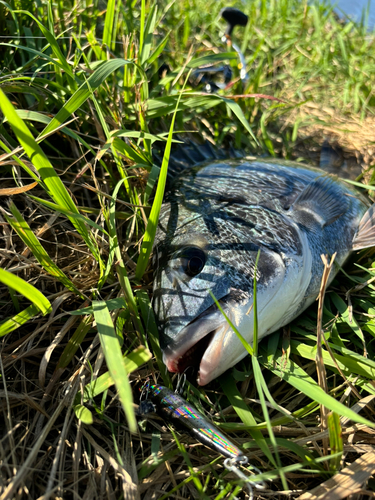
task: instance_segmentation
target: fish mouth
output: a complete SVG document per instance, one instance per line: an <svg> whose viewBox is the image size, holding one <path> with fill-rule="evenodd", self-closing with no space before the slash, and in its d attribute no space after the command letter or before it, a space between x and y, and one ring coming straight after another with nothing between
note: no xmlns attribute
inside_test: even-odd
<svg viewBox="0 0 375 500"><path fill-rule="evenodd" d="M163 358L168 370L175 373L182 373L189 367L198 368L198 385L206 385L214 378L213 374L217 366L224 343L224 338L230 327L222 313L213 305L205 311L193 321L181 330L178 341L164 349ZM224 312L230 318L230 312L226 306Z"/></svg>
<svg viewBox="0 0 375 500"><path fill-rule="evenodd" d="M168 355L165 351L164 357L167 367L170 372L181 373L185 372L186 369L191 367L195 368L199 368L199 364L215 333L215 331L212 331L192 346L185 352L181 355L176 358L173 354L171 357L167 357Z"/></svg>

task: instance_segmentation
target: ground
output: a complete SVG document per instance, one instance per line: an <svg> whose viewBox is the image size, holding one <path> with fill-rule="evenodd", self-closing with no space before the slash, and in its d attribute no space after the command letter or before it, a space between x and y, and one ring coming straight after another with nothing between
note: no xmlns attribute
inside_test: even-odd
<svg viewBox="0 0 375 500"><path fill-rule="evenodd" d="M167 163L160 164L170 129L176 138L207 140L217 147L233 146L252 155L278 156L318 165L324 143L333 147L329 162L335 173L367 185L360 190L371 198L374 180L374 35L363 26L339 21L328 6L296 0L262 1L234 5L250 16L246 28L236 27L233 36L244 52L249 78L245 85L239 80L236 55L219 40L226 27L220 17L221 1L178 0L174 2L58 1L50 3L14 0L0 4L0 105L1 113L0 260L1 409L4 421L0 443L1 466L0 499L73 498L229 498L233 490L241 498L247 493L224 468L221 456L159 418L135 418L141 387L148 378L175 387L162 362L152 310L152 241L162 199ZM373 249L355 254L327 292L323 312L323 327L326 343L317 359L317 303L289 326L260 343L258 358L247 358L213 384L200 389L188 382L184 396L248 454L250 462L263 472L269 489L254 494L260 498L321 498L313 488L325 483L331 498L344 497L329 481L353 477L344 494L366 498L374 495L374 431L373 427L375 302ZM232 64L233 78L229 87L209 96L193 85L189 70L212 62ZM317 367L327 386L316 385Z"/></svg>

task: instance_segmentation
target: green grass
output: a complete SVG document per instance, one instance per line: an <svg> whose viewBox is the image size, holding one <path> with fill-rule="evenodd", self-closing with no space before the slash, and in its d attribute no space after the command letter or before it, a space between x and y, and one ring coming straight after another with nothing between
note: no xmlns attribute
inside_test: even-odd
<svg viewBox="0 0 375 500"><path fill-rule="evenodd" d="M256 0L239 6L250 16L246 29L234 33L245 54L250 78L245 88L237 79L231 88L209 97L190 85L189 71L204 63L228 61L237 77L236 60L219 41L225 27L219 17L223 1L178 0L174 2L57 0L49 3L14 0L0 3L0 178L0 259L0 319L3 413L7 434L1 442L0 460L4 464L0 498L37 498L45 494L67 498L103 498L108 490L118 499L138 491L146 499L148 487L160 498L223 498L237 489L236 479L222 468L222 458L182 434L175 434L160 420L136 422L134 411L142 384L149 376L170 387L175 385L162 362L155 319L151 308L152 272L150 257L165 184L171 143L184 137L209 140L222 147L231 144L252 154L266 154L310 160L325 135L333 136L351 157L361 152L366 163L365 181L374 185L373 137L368 132L374 124L374 36L363 26L340 22L326 4L309 5L298 0ZM341 469L343 452L346 464L354 462L362 451L349 436L365 440L373 419L369 398L374 395L375 286L371 281L361 289L354 287L373 279L375 265L372 250L355 254L326 295L323 321L325 338L335 357L322 347L329 393L316 384L316 304L283 331L271 335L254 348L258 357L247 358L210 386L198 389L188 382L187 398L243 447L272 490L308 491ZM320 434L320 404L330 409L325 437ZM166 151L161 166L153 158L154 151ZM170 72L159 76L161 63L169 64ZM29 191L10 190L37 182ZM279 101L248 96L263 93ZM361 414L357 407L358 395L364 399ZM351 426L354 421L362 427L355 431ZM330 445L325 457L325 438Z"/></svg>

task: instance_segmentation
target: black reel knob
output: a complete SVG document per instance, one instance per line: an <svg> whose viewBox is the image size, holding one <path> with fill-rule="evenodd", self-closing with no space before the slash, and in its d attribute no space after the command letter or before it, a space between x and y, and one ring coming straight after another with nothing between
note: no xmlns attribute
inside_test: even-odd
<svg viewBox="0 0 375 500"><path fill-rule="evenodd" d="M229 24L224 35L231 36L233 30L236 25L242 26L246 26L248 20L248 16L238 9L230 7L222 9L221 14L222 18Z"/></svg>

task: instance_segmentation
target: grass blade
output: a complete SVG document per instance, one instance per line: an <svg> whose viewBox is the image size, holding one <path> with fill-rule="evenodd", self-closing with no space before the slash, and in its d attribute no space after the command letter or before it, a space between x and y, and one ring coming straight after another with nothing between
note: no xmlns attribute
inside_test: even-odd
<svg viewBox="0 0 375 500"><path fill-rule="evenodd" d="M243 399L235 384L234 380L229 377L221 376L220 382L224 392L236 412L244 424L248 426L256 426L257 424L252 414ZM275 467L276 464L267 444L265 439L260 430L252 428L249 432L259 447Z"/></svg>
<svg viewBox="0 0 375 500"><path fill-rule="evenodd" d="M52 307L48 299L37 289L33 286L17 276L5 270L0 268L0 282L13 289L24 296L38 308L40 312L44 315L51 312Z"/></svg>
<svg viewBox="0 0 375 500"><path fill-rule="evenodd" d="M53 167L41 148L37 143L26 125L23 121L17 114L13 106L0 88L0 107L8 120L18 140L23 147L26 153L38 171L47 189L48 193L57 204L74 213L79 214L78 210L65 187L60 178L56 173ZM95 241L91 237L84 223L79 220L69 217L72 223L83 238L97 260L100 260Z"/></svg>
<svg viewBox="0 0 375 500"><path fill-rule="evenodd" d="M54 34L49 31L31 12L23 10L15 11L15 13L29 15L39 27L49 44L55 56L59 62L61 67L67 74L70 78L69 80L74 89L76 86L76 82L75 84L74 76L72 72L71 67L62 53L55 37Z"/></svg>
<svg viewBox="0 0 375 500"><path fill-rule="evenodd" d="M151 163L146 157L140 150L137 151L132 147L127 144L119 138L115 137L110 139L111 144L114 149L126 157L130 159L136 163L146 166L146 168L150 168Z"/></svg>
<svg viewBox="0 0 375 500"><path fill-rule="evenodd" d="M151 45L153 37L153 33L155 29L157 10L157 4L155 3L151 8L148 16L146 24L144 30L144 37L142 45L140 45L141 55L141 66L143 66L149 57L151 49Z"/></svg>
<svg viewBox="0 0 375 500"><path fill-rule="evenodd" d="M94 73L81 85L63 107L62 107L51 121L40 134L40 136L49 133L59 126L87 100L90 96L106 79L109 75L125 65L134 63L123 59L113 59L102 63L101 63L99 67L95 69Z"/></svg>
<svg viewBox="0 0 375 500"><path fill-rule="evenodd" d="M112 299L105 301L107 307L109 311L110 311L126 307L126 303L124 298L122 297L117 297L119 298ZM71 315L82 315L93 314L93 305L75 310L70 312Z"/></svg>
<svg viewBox="0 0 375 500"><path fill-rule="evenodd" d="M28 247L41 265L49 274L59 279L66 288L79 295L81 295L79 291L70 280L51 259L20 213L13 202L10 205L10 210L15 219L8 217L4 212L3 215L11 226L17 233L22 240Z"/></svg>
<svg viewBox="0 0 375 500"><path fill-rule="evenodd" d="M92 315L88 315L83 318L75 331L72 336L69 340L60 358L57 365L56 370L67 367L73 358L78 349L80 348L81 344L89 330L92 328L93 319Z"/></svg>
<svg viewBox="0 0 375 500"><path fill-rule="evenodd" d="M147 346L147 342L141 321L131 285L128 277L126 271L118 241L116 226L116 211L115 211L118 192L124 180L122 180L117 183L112 195L109 208L109 216L108 221L110 241L110 246L111 250L108 259L107 267L105 271L105 275L107 273L113 257L112 248L117 258L116 269L121 286L124 293L127 306L128 306L133 318L135 326L142 338L144 342Z"/></svg>
<svg viewBox="0 0 375 500"><path fill-rule="evenodd" d="M70 220L74 220L82 222L103 233L104 235L108 236L108 232L104 228L93 221L87 217L86 217L78 212L74 212L62 206L35 196L29 196L34 200L50 209L63 214L67 216Z"/></svg>
<svg viewBox="0 0 375 500"><path fill-rule="evenodd" d="M90 425L94 422L93 413L83 405L79 404L73 405L73 409L78 420L81 420L84 424L89 425Z"/></svg>
<svg viewBox="0 0 375 500"><path fill-rule="evenodd" d="M211 99L219 99L224 102L226 103L226 104L236 116L241 123L243 125L257 145L259 144L255 136L254 135L250 125L243 112L241 108L236 102L231 99L229 99L219 95L215 95L211 97L213 98ZM198 95L200 94L196 94L192 93L188 95ZM208 97L211 94L207 94Z"/></svg>
<svg viewBox="0 0 375 500"><path fill-rule="evenodd" d="M169 40L170 32L169 32L159 44L149 58L145 61L145 65L147 66L152 64L160 55L163 51Z"/></svg>
<svg viewBox="0 0 375 500"><path fill-rule="evenodd" d="M156 320L147 291L142 290L138 290L136 294L144 323L147 331L153 352L156 358L157 363L163 379L164 385L172 389L172 383L167 369L162 360L163 358L160 347L158 331Z"/></svg>
<svg viewBox="0 0 375 500"><path fill-rule="evenodd" d="M339 415L333 412L329 413L327 418L329 435L330 445L331 451L331 455L335 455L330 462L330 467L333 472L337 472L340 468L341 459L343 451L342 430L340 419Z"/></svg>
<svg viewBox="0 0 375 500"><path fill-rule="evenodd" d="M108 0L104 26L103 40L103 44L109 49L111 49L114 18L116 2L115 0ZM104 50L102 56L104 59L106 56Z"/></svg>
<svg viewBox="0 0 375 500"><path fill-rule="evenodd" d="M162 162L156 193L147 225L136 267L136 278L140 280L146 269L152 249L157 227L161 206L163 200L170 154L175 120L182 93L181 93L178 98L175 111L172 117L170 128Z"/></svg>
<svg viewBox="0 0 375 500"><path fill-rule="evenodd" d="M86 385L84 391L84 396L83 401L87 402L111 387L115 382L109 371L100 376L94 381ZM141 346L122 358L127 373L131 373L150 360L152 356L149 350L145 346Z"/></svg>
<svg viewBox="0 0 375 500"><path fill-rule="evenodd" d="M58 60L54 59L48 55L29 47L19 45L11 43L0 43L0 46L4 46L8 48L11 47L18 50L23 50L32 54L38 58L43 59L54 65L59 67L60 69L64 70L64 66Z"/></svg>
<svg viewBox="0 0 375 500"><path fill-rule="evenodd" d="M261 251L259 248L255 262L254 268L253 287L253 319L254 317L253 324L253 356L257 357L258 353L258 321L257 298L257 272L259 259Z"/></svg>
<svg viewBox="0 0 375 500"><path fill-rule="evenodd" d="M187 66L189 68L196 68L229 60L236 60L238 56L233 52L227 52L225 53L211 54L207 56L196 58L189 62Z"/></svg>
<svg viewBox="0 0 375 500"><path fill-rule="evenodd" d="M126 416L129 428L134 433L137 427L134 413L132 393L125 364L123 358L120 345L113 324L109 311L104 301L93 301L92 305L100 340L110 375L115 383L118 394Z"/></svg>
<svg viewBox="0 0 375 500"><path fill-rule="evenodd" d="M315 381L301 368L297 364L290 360L285 360L280 351L278 351L273 359L267 359L264 355L260 360L261 363L276 375L290 384L311 399L337 413L341 416L345 416L355 422L361 423L373 428L375 424L362 417L323 391Z"/></svg>
<svg viewBox="0 0 375 500"><path fill-rule="evenodd" d="M254 355L254 351L250 344L249 344L229 318L224 311L214 295L210 289L209 292L217 307L228 323L237 336L248 353L250 356Z"/></svg>
<svg viewBox="0 0 375 500"><path fill-rule="evenodd" d="M265 383L261 369L259 363L257 356L255 354L251 357L254 375L254 379L256 384L257 390L261 403L264 418L266 422L271 444L272 444L276 458L276 461L279 469L282 482L284 490L288 488L285 476L281 470L282 466L278 449L269 414L263 389L263 385L265 385ZM259 258L259 251L258 256ZM255 301L254 304L255 307Z"/></svg>
<svg viewBox="0 0 375 500"><path fill-rule="evenodd" d="M1 337L15 330L40 313L40 309L35 305L33 304L28 307L11 318L5 320L0 323L0 337Z"/></svg>

